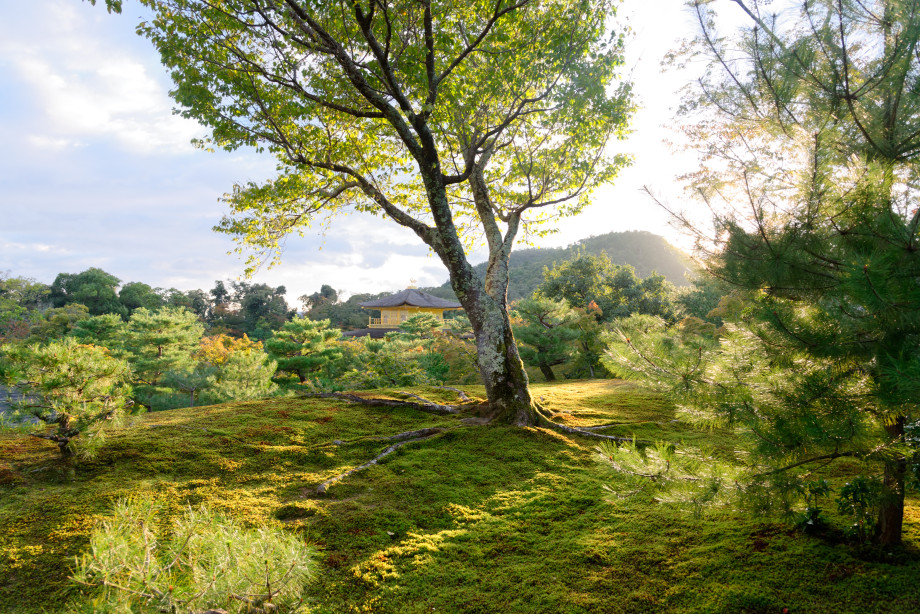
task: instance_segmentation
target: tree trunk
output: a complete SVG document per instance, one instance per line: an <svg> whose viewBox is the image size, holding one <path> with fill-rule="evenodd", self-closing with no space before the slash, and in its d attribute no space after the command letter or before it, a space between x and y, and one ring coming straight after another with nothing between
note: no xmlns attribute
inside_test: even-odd
<svg viewBox="0 0 920 614"><path fill-rule="evenodd" d="M895 545L901 543L904 506L905 484L905 477L907 470L907 460L904 455L885 463L883 500L880 505L878 521L878 543L888 545ZM904 416L899 416L894 423L884 426L892 440L898 440L903 438L905 421Z"/></svg>
<svg viewBox="0 0 920 614"><path fill-rule="evenodd" d="M539 423L538 409L530 395L528 377L514 340L506 302L507 278L507 262L504 263L504 283L492 283L489 292L483 282L475 274L464 258L462 262L456 262L454 267L445 259L451 274L451 283L471 323L476 340L479 371L487 393L490 421L523 426L532 426ZM493 271L491 275L493 279L502 277Z"/></svg>
<svg viewBox="0 0 920 614"><path fill-rule="evenodd" d="M423 147L419 160L419 169L424 181L435 229L413 228L416 232L436 253L449 271L451 284L471 323L476 339L479 371L487 393L490 421L523 426L539 425L540 416L529 392L527 375L515 343L508 314L507 291L509 280L509 257L520 223L520 212L511 214L505 221L507 228L503 234L498 224L494 209L491 204L483 172L492 152L482 154L470 178L470 186L489 250L488 265L484 281L477 276L468 260L450 209L437 151L428 128L419 124L417 128ZM396 221L405 225L397 216Z"/></svg>
<svg viewBox="0 0 920 614"><path fill-rule="evenodd" d="M479 369L485 387L490 408L489 414L491 421L521 426L532 426L539 423L537 409L530 394L528 377L518 353L507 312L495 306L485 309L484 325L473 326L476 336ZM470 314L472 323L474 314Z"/></svg>
<svg viewBox="0 0 920 614"><path fill-rule="evenodd" d="M590 378L593 379L596 377L595 373L593 357L588 343L582 341L581 343L585 358L585 360L589 373Z"/></svg>
<svg viewBox="0 0 920 614"><path fill-rule="evenodd" d="M556 381L555 375L552 369L549 365L542 361L540 361L538 366L541 372L544 376L548 382L551 381Z"/></svg>

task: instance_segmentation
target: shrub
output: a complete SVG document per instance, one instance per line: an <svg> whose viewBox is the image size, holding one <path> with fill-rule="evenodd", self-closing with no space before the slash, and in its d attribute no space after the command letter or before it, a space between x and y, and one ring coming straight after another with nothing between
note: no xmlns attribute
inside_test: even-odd
<svg viewBox="0 0 920 614"><path fill-rule="evenodd" d="M103 521L90 537L90 551L77 559L77 570L73 577L76 582L94 589L87 599L73 605L71 612L113 613L118 612L159 612L192 613L212 611L259 613L301 611L303 587L312 574L314 553L295 536L272 528L243 528L231 519L204 506L189 509L175 521L170 532L161 531L157 516L162 507L154 501L139 498L119 501L113 518Z"/></svg>

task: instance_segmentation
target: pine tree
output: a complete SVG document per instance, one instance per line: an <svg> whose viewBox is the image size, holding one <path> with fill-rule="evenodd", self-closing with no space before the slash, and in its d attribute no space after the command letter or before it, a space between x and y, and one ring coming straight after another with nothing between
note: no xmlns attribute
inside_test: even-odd
<svg viewBox="0 0 920 614"><path fill-rule="evenodd" d="M206 385L207 374L194 374L195 362L193 355L198 349L204 328L195 315L182 308L163 307L154 313L142 307L135 310L128 321L121 350L127 358L132 368L137 399L155 410L183 406L186 397L166 387L167 382L163 377L171 373L168 384L181 385L186 393L194 394L190 389Z"/></svg>
<svg viewBox="0 0 920 614"><path fill-rule="evenodd" d="M56 443L63 458L74 456L74 439L81 435L81 452L90 455L103 441L105 428L119 423L130 403L129 368L126 361L111 357L106 348L78 343L75 339L68 338L41 346L8 345L0 347L0 376L11 389L18 391L17 413L13 418L29 416L37 420L37 430L32 430L31 435Z"/></svg>
<svg viewBox="0 0 920 614"><path fill-rule="evenodd" d="M304 317L297 317L286 323L265 342L265 347L270 357L278 363L278 371L286 372L296 376L301 383L305 383L312 378L328 376L328 366L342 352L334 343L342 334L338 329L329 328L330 320L314 321Z"/></svg>
<svg viewBox="0 0 920 614"><path fill-rule="evenodd" d="M920 388L920 216L916 181L920 175L920 5L910 0L847 2L813 0L803 4L798 19L779 19L737 0L755 23L729 42L715 33L708 2L695 2L703 29L702 50L714 60L697 98L686 107L700 119L691 132L705 145L703 166L692 185L716 213L714 233L702 244L711 273L735 287L744 301L716 347L694 337L669 340L661 325L628 325L614 348L613 368L665 386L686 409L685 415L744 428L754 455L749 475L752 492L762 486L785 502L814 469L844 458L860 458L864 464L839 467L854 479L837 493L843 510L855 499L869 500L877 512L873 537L886 545L900 542L905 489L920 460L905 436L917 423Z"/></svg>
<svg viewBox="0 0 920 614"><path fill-rule="evenodd" d="M579 325L585 316L578 313L563 300L557 301L544 298L532 298L518 301L513 304L512 321L515 337L520 344L519 349L522 360L529 365L538 367L547 381L555 381L556 377L551 367L567 362L576 351L576 344L583 334Z"/></svg>
<svg viewBox="0 0 920 614"><path fill-rule="evenodd" d="M213 369L214 381L204 395L209 402L222 402L234 400L247 400L268 397L276 391L277 387L272 381L278 364L268 358L261 342L251 340L245 335L241 338L236 338L225 335L214 335L202 339L197 358L199 362Z"/></svg>
<svg viewBox="0 0 920 614"><path fill-rule="evenodd" d="M83 587L92 589L85 599L70 603L67 611L73 613L170 612L244 614L302 612L304 587L314 572L315 552L297 536L276 528L243 526L233 519L206 506L190 507L170 525L162 521L165 506L159 502L136 498L118 501L112 517L104 519L92 532L88 552L78 558L73 580Z"/></svg>

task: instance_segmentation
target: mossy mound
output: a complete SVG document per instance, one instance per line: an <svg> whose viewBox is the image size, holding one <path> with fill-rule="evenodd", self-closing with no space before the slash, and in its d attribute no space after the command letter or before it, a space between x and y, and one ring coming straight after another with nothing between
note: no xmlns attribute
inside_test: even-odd
<svg viewBox="0 0 920 614"><path fill-rule="evenodd" d="M46 441L0 436L0 612L54 612L81 593L68 579L75 556L86 548L91 527L111 510L114 501L129 494L149 494L166 502L165 523L189 504L204 502L247 523L282 525L320 548L320 572L310 587L310 608L316 612L782 612L920 612L920 559L914 554L920 543L920 503L911 499L905 519L907 547L892 559L859 557L854 548L726 510L708 511L700 518L656 501L651 490L615 498L603 486L617 487L617 476L595 459L594 442L543 429L465 426L462 416L436 416L411 409L371 408L332 399L278 399L154 413L113 434L97 459L64 466ZM534 395L563 422L572 426L622 423L607 432L733 451L730 433L696 431L673 419L673 410L655 396L619 381L583 381L534 386ZM389 444L378 438L427 427L444 427L443 434L402 447L376 465L332 485L324 496L316 493L317 485L378 455ZM451 391L419 387L410 391L445 404L456 400ZM465 387L467 394L482 397L481 388Z"/></svg>

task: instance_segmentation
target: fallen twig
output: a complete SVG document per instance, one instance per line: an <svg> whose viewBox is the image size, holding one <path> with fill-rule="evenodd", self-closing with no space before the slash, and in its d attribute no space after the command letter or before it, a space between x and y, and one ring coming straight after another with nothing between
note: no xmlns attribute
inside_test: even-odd
<svg viewBox="0 0 920 614"><path fill-rule="evenodd" d="M457 388L449 386L435 386L435 388L452 391L457 393L462 402L467 402L471 400L465 392Z"/></svg>
<svg viewBox="0 0 920 614"><path fill-rule="evenodd" d="M541 424L568 434L574 434L592 438L596 438L603 439L620 443L633 443L643 445L652 445L654 442L627 437L622 437L599 434L583 428L573 427L554 422L547 417L542 412L538 412L538 416L542 419ZM597 427L587 427L591 429Z"/></svg>
<svg viewBox="0 0 920 614"><path fill-rule="evenodd" d="M401 407L415 409L431 413L444 414L454 414L459 412L460 408L456 406L438 404L417 395L403 392L399 393L421 400L421 403L391 399L375 398L367 398L352 394L333 392L331 393L307 393L302 396L312 398L335 398L357 403L374 406Z"/></svg>
<svg viewBox="0 0 920 614"><path fill-rule="evenodd" d="M377 464L379 460L390 454L399 448L409 443L426 439L437 435L442 432L442 429L431 428L422 430L403 433L387 438L387 439L402 438L406 438L390 446L373 459L344 473L329 479L325 481L317 487L316 494L323 494L327 492L329 486L336 482L357 472ZM419 433L425 433L427 434L411 437L412 434L417 434Z"/></svg>
<svg viewBox="0 0 920 614"><path fill-rule="evenodd" d="M347 441L339 440L334 440L333 443L338 446L362 442L368 439L378 441L399 441L407 439L413 439L422 438L442 432L445 429L437 428L427 428L418 430L405 432L390 436L382 437L361 438Z"/></svg>

